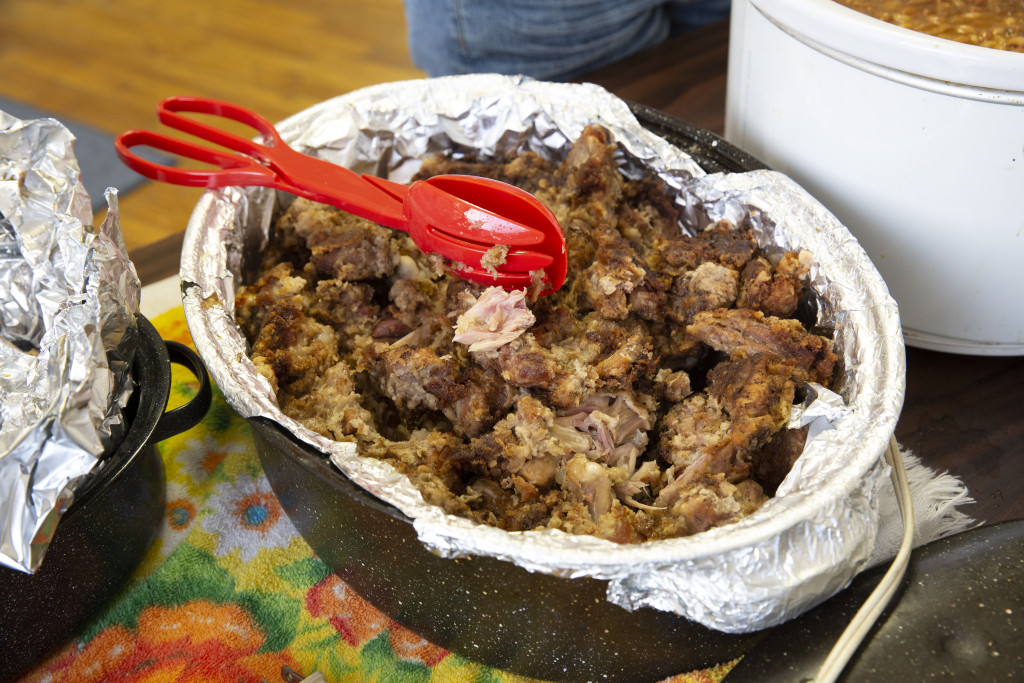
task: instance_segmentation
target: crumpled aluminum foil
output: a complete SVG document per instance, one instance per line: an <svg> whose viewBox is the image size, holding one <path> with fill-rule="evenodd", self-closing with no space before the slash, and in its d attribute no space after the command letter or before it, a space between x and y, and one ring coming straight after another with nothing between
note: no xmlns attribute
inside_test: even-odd
<svg viewBox="0 0 1024 683"><path fill-rule="evenodd" d="M38 569L61 517L73 502L75 489L123 437L127 427L122 411L135 387L129 372L139 339L135 323L141 286L127 254L120 230L116 189L107 189L108 212L100 228L93 228L90 198L80 180L80 170L73 152L73 134L53 118L22 121L0 110L0 316L0 564L28 573Z"/></svg>
<svg viewBox="0 0 1024 683"><path fill-rule="evenodd" d="M230 404L244 416L269 416L326 454L349 478L411 517L422 543L444 556L491 555L531 570L566 577L589 577L608 580L607 599L629 610L644 606L670 611L724 632L748 632L772 626L800 614L843 588L869 559L879 522L876 499L889 471L883 456L903 403L905 366L897 306L860 245L830 213L787 177L773 171L707 175L689 156L641 127L623 102L595 85L545 83L519 77L473 75L376 85L324 102L283 121L278 127L284 138L299 149L360 171L408 181L422 157L452 146L468 146L493 155L522 144L538 153L560 158L587 123L600 122L625 146L623 169L652 168L674 188L692 230L724 217L751 223L763 247L770 250L806 249L816 258L809 277L818 296L819 324L835 328L835 347L841 358L842 374L835 393L816 386L807 404L795 407L791 425L811 424L806 450L774 498L745 520L689 537L622 546L597 538L550 530L511 533L452 516L424 503L417 489L385 463L359 456L354 445L327 440L280 413L270 387L246 357L247 344L232 320L233 302L247 259L265 244L278 197L268 190L233 188L205 193L197 205L186 232L181 273L186 317L197 348Z"/></svg>

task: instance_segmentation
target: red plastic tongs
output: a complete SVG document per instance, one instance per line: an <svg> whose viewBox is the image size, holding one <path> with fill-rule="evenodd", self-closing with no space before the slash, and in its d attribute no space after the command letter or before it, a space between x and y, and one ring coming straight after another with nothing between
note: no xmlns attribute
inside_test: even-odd
<svg viewBox="0 0 1024 683"><path fill-rule="evenodd" d="M179 185L208 188L241 185L254 185L271 187L334 206L387 227L407 232L422 251L436 253L452 262L452 273L465 279L511 290L531 287L531 271L541 270L547 286L540 295L550 294L564 283L567 263L565 241L560 226L550 210L534 196L507 183L466 175L442 175L408 185L365 175L297 151L286 144L271 123L257 113L232 103L197 97L169 97L157 106L160 122L235 152L226 152L147 130L130 130L115 138L116 151L124 163L147 178ZM144 159L131 149L142 145L217 166L216 170L185 170ZM259 141L244 138L180 113L211 114L246 124L262 134ZM481 257L496 245L509 247L503 263L494 272L481 266Z"/></svg>

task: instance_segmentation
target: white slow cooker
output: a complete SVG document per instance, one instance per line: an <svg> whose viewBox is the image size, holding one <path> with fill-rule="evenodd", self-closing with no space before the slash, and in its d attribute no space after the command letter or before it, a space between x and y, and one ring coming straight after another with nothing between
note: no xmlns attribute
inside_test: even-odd
<svg viewBox="0 0 1024 683"><path fill-rule="evenodd" d="M1024 355L1024 54L962 44L904 29L859 13L830 0L735 0L732 7L725 138L794 178L826 206L851 230L871 257L899 305L907 345L975 355Z"/></svg>

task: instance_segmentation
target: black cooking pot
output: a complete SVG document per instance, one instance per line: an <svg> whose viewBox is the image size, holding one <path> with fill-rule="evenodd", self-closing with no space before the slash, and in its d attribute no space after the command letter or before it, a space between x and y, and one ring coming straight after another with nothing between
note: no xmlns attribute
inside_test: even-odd
<svg viewBox="0 0 1024 683"><path fill-rule="evenodd" d="M572 681L594 680L649 681L729 661L751 648L761 634L732 635L714 631L677 615L648 608L631 612L606 601L607 582L593 579L566 579L529 571L493 557L440 558L419 542L409 517L352 483L320 453L271 420L253 417L250 421L260 459L272 486L288 516L316 553L355 591L389 617L433 643L488 666L541 679ZM636 104L630 106L643 125L687 152L708 172L742 171L765 167L762 163L709 132L652 109Z"/></svg>
<svg viewBox="0 0 1024 683"><path fill-rule="evenodd" d="M157 442L196 426L211 406L212 391L204 364L191 349L174 341L164 341L146 317L139 315L136 320L141 340L131 369L136 388L124 413L130 428L100 469L88 477L77 490L73 504L62 517L39 569L33 575L0 566L0 681L14 680L70 639L88 620L102 609L126 582L161 529L165 503L165 474ZM199 393L186 404L165 412L169 396L172 362L188 368L200 382Z"/></svg>

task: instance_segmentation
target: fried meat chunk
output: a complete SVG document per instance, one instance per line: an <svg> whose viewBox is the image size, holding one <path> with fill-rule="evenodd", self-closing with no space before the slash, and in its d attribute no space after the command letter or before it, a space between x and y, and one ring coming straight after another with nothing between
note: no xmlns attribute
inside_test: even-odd
<svg viewBox="0 0 1024 683"><path fill-rule="evenodd" d="M689 323L697 313L731 306L738 298L740 277L738 272L711 260L701 264L694 269L681 274L675 279L667 308L667 315L674 321L684 325Z"/></svg>
<svg viewBox="0 0 1024 683"><path fill-rule="evenodd" d="M611 244L603 245L597 249L595 261L584 272L584 291L587 305L607 319L620 320L627 318L631 310L629 296L644 280L645 272L642 262L627 242L621 238Z"/></svg>
<svg viewBox="0 0 1024 683"><path fill-rule="evenodd" d="M747 309L718 309L698 313L686 331L717 350L726 353L732 358L747 358L759 354L769 354L793 364L796 381L810 381L828 385L834 374L837 357L828 340L818 335L808 333L799 321L768 316L760 312Z"/></svg>
<svg viewBox="0 0 1024 683"><path fill-rule="evenodd" d="M251 358L258 371L270 380L277 390L295 396L309 393L318 385L323 374L339 360L337 336L333 328L323 324L308 316L299 308L287 305L272 306L264 317L252 347Z"/></svg>
<svg viewBox="0 0 1024 683"><path fill-rule="evenodd" d="M536 339L531 333L526 333L497 350L497 362L502 377L515 386L538 391L546 396L549 402L555 407L567 407L578 405L597 388L597 371L587 362L595 357L593 345L582 344L579 348L567 348L562 347L546 348L537 343Z"/></svg>
<svg viewBox="0 0 1024 683"><path fill-rule="evenodd" d="M662 248L663 269L667 272L676 275L695 268L704 263L712 262L736 270L743 269L758 250L757 244L749 230L740 230L724 219L708 226L700 232L693 236L683 234L669 240Z"/></svg>
<svg viewBox="0 0 1024 683"><path fill-rule="evenodd" d="M352 281L387 276L394 271L397 261L392 243L394 231L335 208L300 198L293 202L277 223L277 231L287 236L282 238L303 242L311 255L306 267L307 273L318 278L335 278Z"/></svg>
<svg viewBox="0 0 1024 683"><path fill-rule="evenodd" d="M282 406L282 411L321 435L341 442L359 436L365 437L376 433L377 429L372 413L363 406L361 396L355 391L355 384L347 364L339 361L326 370L321 381L311 392L294 398L290 397Z"/></svg>
<svg viewBox="0 0 1024 683"><path fill-rule="evenodd" d="M253 285L242 288L236 297L235 308L235 321L250 341L257 336L267 314L271 309L284 306L302 310L309 306L309 294L307 290L307 280L300 275L296 275L291 264L284 262L275 265L262 275Z"/></svg>
<svg viewBox="0 0 1024 683"><path fill-rule="evenodd" d="M775 317L788 317L794 314L804 290L804 281L808 273L810 264L810 253L805 252L786 252L775 268L764 256L751 259L743 269L741 276L741 284L736 307L753 309Z"/></svg>
<svg viewBox="0 0 1024 683"><path fill-rule="evenodd" d="M481 368L462 369L454 357L440 356L428 347L399 346L388 348L381 357L381 367L378 375L381 379L380 391L401 410L408 411L422 408L442 412L451 422L457 435L477 436L498 421L496 416L508 410L516 392L494 373Z"/></svg>

